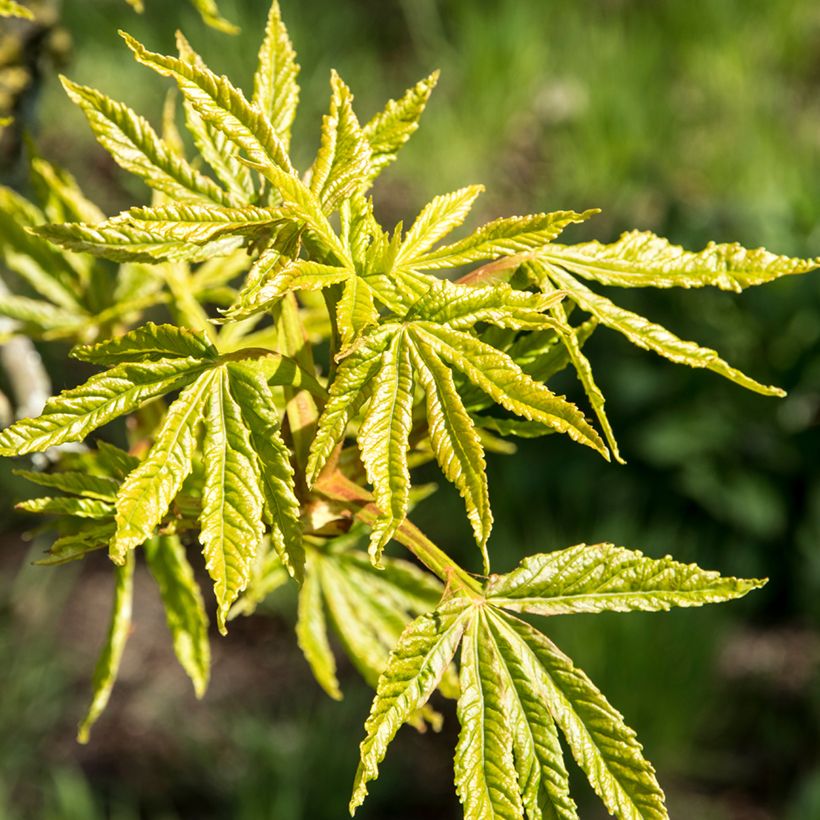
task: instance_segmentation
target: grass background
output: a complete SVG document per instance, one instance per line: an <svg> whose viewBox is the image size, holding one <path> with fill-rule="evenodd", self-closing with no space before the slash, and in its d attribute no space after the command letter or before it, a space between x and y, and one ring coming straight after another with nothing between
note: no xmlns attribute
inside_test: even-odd
<svg viewBox="0 0 820 820"><path fill-rule="evenodd" d="M583 667L635 727L669 794L671 817L722 820L804 820L820 816L820 469L820 346L820 283L806 276L736 296L709 292L618 292L618 301L722 352L733 364L790 392L782 402L746 394L712 374L676 368L601 329L587 347L628 465L607 465L556 436L523 444L517 457L490 457L489 471L496 522L491 547L496 570L510 569L525 553L606 539L736 574L771 577L767 589L733 605L659 615L555 619L546 631ZM805 0L592 0L578 5L549 0L281 0L300 59L304 103L295 130L296 161L304 169L315 149L332 66L352 85L362 120L437 66L443 75L419 131L377 189L379 213L387 221L410 217L434 194L478 181L488 186L475 220L511 213L601 206L603 215L573 230L573 238L611 240L628 228L652 229L694 249L712 238L809 256L820 252L820 6ZM199 704L172 660L156 594L148 582L137 585L137 625L112 702L88 748L72 741L107 614L110 574L104 562L54 570L27 567L14 520L0 555L0 816L11 818L248 818L331 820L343 817L369 694L350 669L343 668L344 703L330 703L313 683L292 639L293 609L287 596L271 602L267 616L237 626L227 641L215 638L214 686ZM120 0L63 0L62 19L75 47L66 73L157 118L168 85L133 62L115 31L124 27L156 51L173 49L173 30L180 26L211 65L248 87L266 10L265 0L221 0L221 8L243 31L233 38L205 29L187 4L173 0L146 0L147 14L138 17ZM442 738L402 732L362 818L457 818L450 763L456 722L450 709ZM39 104L38 142L46 155L70 167L110 212L145 198L145 190L119 173L98 149L53 76L46 76ZM419 525L470 563L475 559L458 497L444 486L416 512ZM601 813L577 777L582 818ZM582 401L578 385L569 377L560 387ZM55 346L43 353L57 362L64 352Z"/></svg>

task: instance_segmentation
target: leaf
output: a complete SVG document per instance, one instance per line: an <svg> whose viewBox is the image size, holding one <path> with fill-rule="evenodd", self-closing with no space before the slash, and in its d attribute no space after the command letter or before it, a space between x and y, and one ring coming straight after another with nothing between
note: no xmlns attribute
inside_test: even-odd
<svg viewBox="0 0 820 820"><path fill-rule="evenodd" d="M70 334L87 325L89 317L80 311L72 311L57 307L45 301L12 294L4 294L0 303L0 315L14 320L23 324L34 333L47 333L52 337L63 332Z"/></svg>
<svg viewBox="0 0 820 820"><path fill-rule="evenodd" d="M359 276L347 276L342 294L337 305L337 321L342 342L341 349L345 350L369 327L378 324L379 315L374 303L373 293L370 287Z"/></svg>
<svg viewBox="0 0 820 820"><path fill-rule="evenodd" d="M231 362L228 366L231 393L240 408L257 457L260 474L260 484L265 503L265 515L272 528L271 537L275 550L292 576L301 580L305 560L300 521L300 504L294 492L294 472L290 460L290 453L281 436L275 402L265 379L252 366Z"/></svg>
<svg viewBox="0 0 820 820"><path fill-rule="evenodd" d="M443 587L438 580L405 561L385 557L382 569L375 570L366 553L348 548L361 537L354 528L350 533L327 542L324 547L311 549L304 583L300 592L300 622L297 626L300 643L318 681L331 697L342 698L335 675L335 661L331 653L325 609L345 651L366 682L375 688L393 647L410 620L436 606L441 597ZM441 684L442 691L453 697L453 675L446 675Z"/></svg>
<svg viewBox="0 0 820 820"><path fill-rule="evenodd" d="M150 571L158 585L177 659L191 680L197 697L201 699L207 688L210 671L210 650L208 636L208 620L200 591L184 549L177 536L171 535L149 539L145 545L146 560Z"/></svg>
<svg viewBox="0 0 820 820"><path fill-rule="evenodd" d="M91 728L106 707L117 676L124 648L131 629L132 602L133 594L134 555L130 554L122 566L116 568L116 582L111 619L108 634L94 673L93 686L93 698L85 717L78 727L77 741L81 743L88 743Z"/></svg>
<svg viewBox="0 0 820 820"><path fill-rule="evenodd" d="M175 80L186 99L204 120L211 123L246 152L252 162L277 166L289 174L293 171L283 144L277 136L269 120L261 110L247 101L243 93L231 84L227 78L217 76L199 61L193 62L151 52L130 35L121 32L122 37L139 62L163 75ZM193 51L179 34L178 40L182 47Z"/></svg>
<svg viewBox="0 0 820 820"><path fill-rule="evenodd" d="M351 815L367 795L367 782L378 778L378 768L391 741L402 724L429 699L452 660L466 626L463 605L421 616L408 625L391 654L386 668L379 681L377 691L365 726L366 736L360 747L360 760L350 803Z"/></svg>
<svg viewBox="0 0 820 820"><path fill-rule="evenodd" d="M450 330L445 326L419 323L417 333L440 357L449 362L506 409L529 420L537 421L559 432L568 434L573 440L591 447L608 459L608 451L598 435L575 406L529 377L504 353L464 333Z"/></svg>
<svg viewBox="0 0 820 820"><path fill-rule="evenodd" d="M88 498L50 497L29 499L16 504L17 508L27 512L54 515L67 515L80 518L103 519L109 518L113 512L113 508L111 504L101 500Z"/></svg>
<svg viewBox="0 0 820 820"><path fill-rule="evenodd" d="M554 552L529 556L512 572L502 576L493 576L487 586L488 597L495 605L515 611L549 615L589 612L642 610L647 611L665 611L674 606L697 606L738 598L763 585L766 581L725 577L716 572L703 570L693 564L681 564L668 557L656 560L645 556L640 552L605 543L593 545L581 544Z"/></svg>
<svg viewBox="0 0 820 820"><path fill-rule="evenodd" d="M116 338L92 345L74 346L70 355L75 359L100 365L113 365L136 361L144 362L178 358L189 358L209 360L216 360L217 353L214 347L203 333L167 324L159 325L149 322Z"/></svg>
<svg viewBox="0 0 820 820"><path fill-rule="evenodd" d="M476 198L484 191L484 185L473 185L448 194L435 197L420 213L407 233L402 242L396 257L396 265L400 266L406 260L413 260L427 252L440 240L462 224L468 215Z"/></svg>
<svg viewBox="0 0 820 820"><path fill-rule="evenodd" d="M268 116L285 149L289 147L292 125L299 102L299 88L296 81L299 71L299 66L296 62L296 55L282 19L278 0L274 0L269 11L264 38L258 57L258 65L254 78L253 102Z"/></svg>
<svg viewBox="0 0 820 820"><path fill-rule="evenodd" d="M420 118L439 77L439 72L435 71L430 75L406 91L398 101L390 100L383 111L378 114L365 125L363 131L371 147L371 177L375 178L382 170L395 161L398 152L417 129Z"/></svg>
<svg viewBox="0 0 820 820"><path fill-rule="evenodd" d="M309 565L304 581L299 591L298 604L298 618L296 628L298 644L310 666L314 676L326 693L334 700L342 700L342 695L336 673L336 663L330 646L322 601L322 588L320 570L311 570L313 565Z"/></svg>
<svg viewBox="0 0 820 820"><path fill-rule="evenodd" d="M206 408L203 453L205 473L200 521L200 540L206 560L206 568L214 581L217 604L217 622L220 632L225 633L227 616L231 606L250 579L254 560L263 538L262 512L265 500L260 489L259 469L248 431L243 422L241 409L230 392L228 370L220 367L214 373Z"/></svg>
<svg viewBox="0 0 820 820"><path fill-rule="evenodd" d="M69 96L83 111L97 139L123 169L143 179L149 187L165 194L173 200L184 202L193 201L205 201L228 207L232 204L231 197L210 179L194 169L163 142L147 121L122 103L112 100L97 90L79 85L61 76L62 82Z"/></svg>
<svg viewBox="0 0 820 820"><path fill-rule="evenodd" d="M513 757L513 731L506 714L509 695L502 683L497 653L487 636L482 614L476 613L464 635L461 651L460 695L457 712L461 729L455 755L455 771L456 787L466 818L504 818L508 820L518 820L523 817L524 810L519 793Z"/></svg>
<svg viewBox="0 0 820 820"><path fill-rule="evenodd" d="M332 94L329 113L323 118L321 144L311 171L311 191L320 201L325 212L332 212L342 199L348 198L358 191L362 184L362 178L366 176L370 159L370 146L363 134L352 106L353 95L335 71L331 75Z"/></svg>
<svg viewBox="0 0 820 820"><path fill-rule="evenodd" d="M74 177L64 169L58 167L38 156L31 158L30 169L33 187L39 190L40 199L45 203L44 208L49 221L74 221L97 222L105 218L103 212L84 195Z"/></svg>
<svg viewBox="0 0 820 820"><path fill-rule="evenodd" d="M762 248L747 250L737 243L723 244L710 243L699 253L690 252L650 232L632 231L623 233L616 243L608 245L596 241L569 246L551 245L538 255L541 259L603 284L627 287L693 287L714 286L724 290L739 292L748 287L769 282L786 275L806 273L820 266L820 259L799 259L773 254Z"/></svg>
<svg viewBox="0 0 820 820"><path fill-rule="evenodd" d="M616 439L605 410L605 399L593 376L591 364L582 350L582 345L579 341L576 330L571 329L559 335L561 340L580 380L592 408L604 433L608 446L613 456L618 463L625 464L620 454ZM561 322L565 324L567 320L567 314L562 304L557 304L552 309L553 315Z"/></svg>
<svg viewBox="0 0 820 820"><path fill-rule="evenodd" d="M114 532L115 527L113 518L102 522L96 521L84 521L79 531L59 538L52 544L47 557L33 562L39 566L51 566L63 564L84 558L89 552L105 548Z"/></svg>
<svg viewBox="0 0 820 820"><path fill-rule="evenodd" d="M197 149L204 160L213 170L216 176L238 202L255 201L256 193L249 167L238 159L238 146L210 122L205 122L191 105L186 101L184 106L186 125L193 138Z"/></svg>
<svg viewBox="0 0 820 820"><path fill-rule="evenodd" d="M513 730L514 738L512 746L520 794L528 817L532 820L578 820L577 808L570 795L569 775L563 759L563 753L555 723L542 698L542 693L537 684L538 672L533 666L534 659L531 653L519 651L498 637L493 628L494 618L486 618L486 633L482 637L491 647L497 658L497 673L506 696L504 705L506 719Z"/></svg>
<svg viewBox="0 0 820 820"><path fill-rule="evenodd" d="M384 334L375 333L366 339L346 356L338 370L329 391L329 398L322 413L317 431L312 443L306 470L306 481L312 486L339 440L343 437L348 424L364 400L363 392L379 368L381 354L390 338Z"/></svg>
<svg viewBox="0 0 820 820"><path fill-rule="evenodd" d="M119 448L102 440L96 441L97 453L97 460L100 466L110 475L119 480L124 479L130 471L134 469L139 463L140 459Z"/></svg>
<svg viewBox="0 0 820 820"><path fill-rule="evenodd" d="M564 320L559 321L544 315L543 311L556 306L563 298L563 293L556 291L549 294L537 294L514 290L504 282L489 286L470 286L458 285L446 280L433 280L424 294L415 303L408 316L414 318L444 325L456 330L472 329L477 323L484 322L499 328L519 330L541 330L552 328L564 332L568 329Z"/></svg>
<svg viewBox="0 0 820 820"><path fill-rule="evenodd" d="M543 708L547 709L560 728L571 752L609 812L619 817L637 820L667 820L668 815L664 805L664 795L657 782L653 767L645 759L634 732L585 675L549 640L528 624L510 617L493 616L492 628L500 649L505 656L525 657L531 675L531 685L537 688Z"/></svg>
<svg viewBox="0 0 820 820"><path fill-rule="evenodd" d="M380 564L382 550L406 516L409 502L410 479L407 461L414 395L409 347L403 333L397 333L382 356L379 371L373 382L372 396L357 437L368 479L373 486L376 503L385 515L372 530L369 550L374 563Z"/></svg>
<svg viewBox="0 0 820 820"><path fill-rule="evenodd" d="M654 352L674 362L696 368L706 368L748 389L765 395L784 396L785 392L776 387L762 385L726 363L716 351L679 338L663 327L653 323L639 315L619 307L606 298L594 293L568 274L553 265L547 271L549 278L560 288L566 291L579 306L593 315L603 324L619 332L635 345Z"/></svg>
<svg viewBox="0 0 820 820"><path fill-rule="evenodd" d="M59 308L74 314L84 311L78 299L79 281L77 273L64 253L56 249L42 239L31 234L28 230L43 223L45 216L40 210L10 188L0 186L0 228L4 240L0 247L5 264L25 280L32 289Z"/></svg>
<svg viewBox="0 0 820 820"><path fill-rule="evenodd" d="M37 235L72 251L88 253L118 262L143 262L154 263L167 260L193 262L206 260L215 256L226 256L236 250L243 241L241 236L227 236L199 244L171 238L164 238L152 229L125 222L115 222L110 220L95 226L73 223L46 225L39 226L35 231Z"/></svg>
<svg viewBox="0 0 820 820"><path fill-rule="evenodd" d="M174 205L146 208L133 208L94 228L102 233L118 227L148 231L160 242L172 241L203 245L228 236L262 237L288 218L286 213L277 208L263 208L246 205L240 208L228 208L195 204Z"/></svg>
<svg viewBox="0 0 820 820"><path fill-rule="evenodd" d="M327 265L302 259L292 259L274 250L269 250L260 255L256 261L239 293L234 305L224 313L226 318L235 320L245 318L270 309L276 305L287 292L298 290L316 290L353 279L348 269L332 265Z"/></svg>
<svg viewBox="0 0 820 820"><path fill-rule="evenodd" d="M437 461L448 480L455 484L465 502L468 516L477 542L482 550L485 572L489 572L489 559L486 546L491 531L493 518L491 513L483 449L473 425L458 396L451 372L426 345L417 342L411 346L414 368L426 395L429 436Z"/></svg>
<svg viewBox="0 0 820 820"><path fill-rule="evenodd" d="M206 366L201 360L186 358L142 363L123 363L103 373L93 376L81 386L67 390L47 401L42 414L38 418L23 419L0 432L0 455L9 456L41 451L68 442L81 441L88 433L122 415L138 408L151 399L182 388L196 378Z"/></svg>
<svg viewBox="0 0 820 820"><path fill-rule="evenodd" d="M24 470L15 470L14 474L36 484L87 498L113 502L118 488L118 482L111 478L98 476L83 472L64 471L47 473Z"/></svg>
<svg viewBox="0 0 820 820"><path fill-rule="evenodd" d="M170 407L147 456L126 478L117 497L117 530L109 545L109 555L115 563L122 563L129 552L152 536L192 468L192 460L196 444L195 432L199 424L203 408L213 387L214 379L219 377L218 371L211 370L201 375L181 393L179 397Z"/></svg>
<svg viewBox="0 0 820 820"><path fill-rule="evenodd" d="M551 241L570 224L583 222L599 212L593 209L580 213L569 211L559 211L554 213L502 218L486 224L469 236L453 244L440 247L434 250L406 260L404 264L417 270L445 269L476 261L496 258L542 247Z"/></svg>

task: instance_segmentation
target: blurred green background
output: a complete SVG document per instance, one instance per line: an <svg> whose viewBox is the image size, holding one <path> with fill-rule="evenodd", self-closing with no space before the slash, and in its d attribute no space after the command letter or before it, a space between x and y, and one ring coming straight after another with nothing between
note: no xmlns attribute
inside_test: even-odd
<svg viewBox="0 0 820 820"><path fill-rule="evenodd" d="M815 820L820 807L820 278L791 279L739 296L708 292L619 292L618 300L685 336L719 348L727 359L763 382L783 385L790 395L781 401L746 394L712 374L679 369L600 329L587 346L628 466L609 465L557 436L523 443L517 456L489 458L496 526L491 545L496 570L510 569L525 553L604 539L737 574L771 577L766 589L732 605L664 614L556 619L545 630L585 669L636 729L667 790L672 818L715 820ZM377 189L379 213L388 221L411 217L431 195L478 181L488 186L475 219L512 213L601 206L603 215L573 231L572 238L612 240L629 227L655 230L688 247L733 240L791 255L820 254L820 5L806 0L594 0L574 4L550 0L282 0L283 12L300 57L304 101L295 131L296 158L303 169L316 147L330 68L336 67L354 90L362 120L436 66L443 76L419 131ZM312 681L292 638L293 608L287 594L269 603L267 615L236 625L228 639L214 638L214 681L205 701L197 703L171 656L159 602L150 582L138 584L136 627L112 701L88 748L72 741L108 612L111 576L104 559L75 568L33 569L18 534L24 522L9 518L0 566L0 818L331 820L343 817L369 694L350 668L343 668L344 703L330 703ZM158 118L167 84L133 63L115 31L124 27L155 50L172 50L174 29L180 26L211 65L248 87L267 8L266 0L221 0L223 13L243 28L236 38L208 30L183 0L146 0L147 14L137 17L122 0L63 0L62 23L74 42L66 73ZM452 788L453 710L445 704L444 738L403 730L361 817L448 820L460 816ZM147 192L115 170L46 69L38 105L38 143L46 156L70 167L109 212L144 199ZM444 487L414 514L420 526L472 567L475 556L459 499ZM602 816L578 779L582 818ZM581 402L580 387L569 377L559 386ZM64 349L43 349L48 361L60 362Z"/></svg>

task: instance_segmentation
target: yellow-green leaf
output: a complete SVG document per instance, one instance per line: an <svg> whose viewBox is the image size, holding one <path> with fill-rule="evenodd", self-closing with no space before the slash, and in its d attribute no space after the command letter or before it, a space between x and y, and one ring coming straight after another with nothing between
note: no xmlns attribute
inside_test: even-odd
<svg viewBox="0 0 820 820"><path fill-rule="evenodd" d="M382 355L378 374L374 379L371 399L357 437L368 479L374 488L374 498L384 517L372 529L369 551L375 564L380 564L382 550L406 516L409 502L410 477L407 462L407 453L411 428L414 393L409 347L404 335L398 332Z"/></svg>
<svg viewBox="0 0 820 820"><path fill-rule="evenodd" d="M123 169L140 177L153 189L163 193L177 201L205 201L229 207L232 203L230 196L214 182L193 168L163 142L146 120L124 104L111 99L97 90L76 84L63 77L62 82L69 96L83 111L97 139Z"/></svg>
<svg viewBox="0 0 820 820"><path fill-rule="evenodd" d="M291 128L299 102L299 88L296 81L299 71L299 66L296 62L296 55L281 16L278 0L274 0L269 11L265 32L265 37L259 52L257 69L254 78L253 102L269 117L276 132L286 149L290 144Z"/></svg>
<svg viewBox="0 0 820 820"><path fill-rule="evenodd" d="M503 576L493 576L487 586L488 597L495 605L518 612L526 612L549 615L614 611L665 611L675 606L688 607L726 601L741 597L765 584L764 580L725 577L716 572L704 570L693 564L682 564L669 558L653 559L637 551L603 543L592 545L581 544L554 552L529 556L513 571Z"/></svg>
<svg viewBox="0 0 820 820"><path fill-rule="evenodd" d="M158 585L177 659L192 681L196 695L201 699L207 688L210 672L210 649L208 637L208 620L201 593L183 546L175 534L149 539L145 545L146 560L150 571Z"/></svg>
<svg viewBox="0 0 820 820"><path fill-rule="evenodd" d="M713 286L725 290L738 292L750 286L762 284L787 275L802 274L820 267L820 259L801 259L773 254L762 248L748 250L737 243L719 244L711 242L701 252L691 252L648 231L625 232L614 244L605 244L595 241L568 246L552 244L539 254L539 258L606 285L626 287L694 287Z"/></svg>
<svg viewBox="0 0 820 820"><path fill-rule="evenodd" d="M207 401L204 422L203 458L205 473L200 521L200 537L208 571L213 580L217 604L217 625L224 635L229 608L249 582L255 558L264 534L263 519L264 498L260 488L260 470L240 408L230 391L228 370L223 367L214 371Z"/></svg>
<svg viewBox="0 0 820 820"><path fill-rule="evenodd" d="M204 373L181 393L179 397L170 407L147 456L126 478L117 497L117 530L109 546L110 557L117 563L122 563L129 552L152 536L191 470L196 441L195 434L201 418L203 408L219 374L215 369Z"/></svg>
<svg viewBox="0 0 820 820"><path fill-rule="evenodd" d="M94 673L92 701L85 717L78 727L77 742L88 743L91 728L106 707L118 673L122 656L131 628L133 589L133 578L135 562L133 554L129 554L122 566L116 568L116 581L112 613L108 633Z"/></svg>
<svg viewBox="0 0 820 820"><path fill-rule="evenodd" d="M620 333L639 347L653 351L673 362L696 368L706 368L746 388L764 395L781 396L786 395L780 388L764 385L750 378L724 361L715 350L699 346L693 342L681 339L663 327L635 313L619 307L608 299L595 293L560 268L550 265L547 270L550 279L584 310L592 314L603 324Z"/></svg>
<svg viewBox="0 0 820 820"><path fill-rule="evenodd" d="M181 388L195 379L207 365L198 359L185 358L142 363L123 363L103 373L93 376L81 386L67 390L47 401L43 412L39 417L20 420L0 433L0 455L9 456L41 451L66 442L81 441L89 432L126 413L133 411L149 400Z"/></svg>

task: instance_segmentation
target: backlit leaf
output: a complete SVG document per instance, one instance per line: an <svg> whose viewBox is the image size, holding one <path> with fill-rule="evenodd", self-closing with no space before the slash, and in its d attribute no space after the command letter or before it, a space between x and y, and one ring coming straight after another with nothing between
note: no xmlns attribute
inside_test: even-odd
<svg viewBox="0 0 820 820"><path fill-rule="evenodd" d="M158 585L177 659L192 681L196 695L201 698L207 689L210 671L210 650L208 636L208 620L200 591L184 549L177 536L171 535L149 539L145 545L146 562Z"/></svg>
<svg viewBox="0 0 820 820"><path fill-rule="evenodd" d="M91 728L106 707L117 676L124 648L131 629L133 586L133 579L135 560L133 554L129 554L121 567L117 567L114 598L110 623L108 633L94 673L92 701L85 717L78 727L77 739L81 743L88 743Z"/></svg>
<svg viewBox="0 0 820 820"><path fill-rule="evenodd" d="M185 389L170 407L147 456L126 478L117 497L117 531L109 546L110 557L117 563L122 563L129 552L152 536L191 470L196 441L195 434L200 421L203 409L219 372L211 370L200 375L196 381Z"/></svg>
<svg viewBox="0 0 820 820"><path fill-rule="evenodd" d="M195 379L205 367L200 359L185 358L146 363L123 363L103 373L93 376L81 386L64 391L47 401L43 412L39 417L20 420L0 433L0 455L9 456L41 451L66 442L80 441L91 431L124 414L132 411L152 399L183 387Z"/></svg>
<svg viewBox="0 0 820 820"><path fill-rule="evenodd" d="M511 610L549 615L604 611L667 610L674 606L697 606L738 598L763 585L765 581L725 577L716 572L704 570L693 564L681 564L669 558L651 559L640 552L604 543L593 545L582 544L554 552L529 556L512 573L492 577L487 588L488 595L494 604Z"/></svg>
<svg viewBox="0 0 820 820"><path fill-rule="evenodd" d="M153 189L161 192L178 201L206 201L225 206L231 206L230 196L211 180L193 168L162 141L148 122L124 104L114 101L95 89L79 85L65 78L61 78L68 95L83 111L97 139L123 169L140 177Z"/></svg>
<svg viewBox="0 0 820 820"><path fill-rule="evenodd" d="M363 131L371 147L371 173L374 177L395 160L399 150L418 128L419 121L439 77L439 71L434 71L431 75L406 91L399 100L390 100L383 111L372 118L364 127Z"/></svg>
<svg viewBox="0 0 820 820"><path fill-rule="evenodd" d="M365 724L366 736L360 747L360 760L350 804L351 814L362 803L367 794L367 782L378 778L378 768L392 739L403 723L429 699L452 660L466 626L464 609L454 605L451 609L421 616L408 625L390 656L387 666L380 679L369 717Z"/></svg>
<svg viewBox="0 0 820 820"><path fill-rule="evenodd" d="M265 501L260 488L259 468L241 410L230 390L228 370L221 367L214 372L205 412L203 454L205 474L200 522L200 537L208 571L214 581L217 604L217 623L221 633L226 631L225 623L231 606L249 581L255 557L264 535L262 516Z"/></svg>
<svg viewBox="0 0 820 820"><path fill-rule="evenodd" d="M569 274L554 266L549 266L548 275L558 287L566 291L579 306L593 315L603 324L621 333L635 345L653 351L673 362L697 368L706 368L746 388L764 395L781 396L786 395L780 388L764 385L750 378L724 361L716 351L679 338L665 328L650 321L640 315L619 307L608 299L593 292Z"/></svg>
<svg viewBox="0 0 820 820"><path fill-rule="evenodd" d="M258 56L258 65L254 78L253 102L258 105L269 118L276 132L286 149L289 145L291 128L299 102L299 88L296 81L299 70L294 50L282 19L278 0L274 0L269 11L265 32L265 37Z"/></svg>
<svg viewBox="0 0 820 820"><path fill-rule="evenodd" d="M626 287L693 287L714 286L724 290L739 292L748 287L765 283L786 275L806 273L820 266L820 259L799 259L773 254L762 248L747 250L737 243L721 244L711 242L700 252L688 251L648 231L630 231L621 235L617 242L608 245L595 241L568 246L554 245L545 248L539 257L579 275L605 284Z"/></svg>

